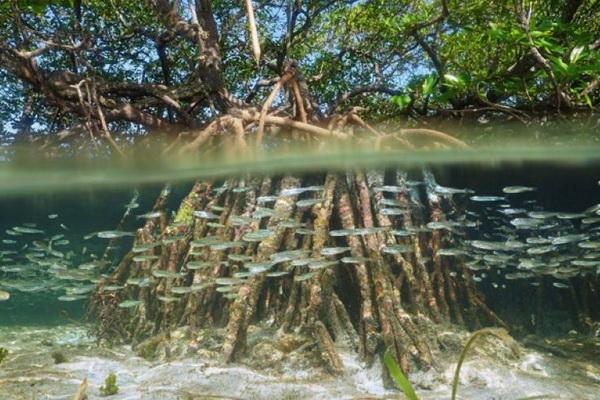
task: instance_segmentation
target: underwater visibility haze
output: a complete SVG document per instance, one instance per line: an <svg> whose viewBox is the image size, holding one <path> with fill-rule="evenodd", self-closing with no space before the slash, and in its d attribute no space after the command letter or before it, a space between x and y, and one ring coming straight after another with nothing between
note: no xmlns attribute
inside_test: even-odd
<svg viewBox="0 0 600 400"><path fill-rule="evenodd" d="M600 2L593 0L410 0L288 0L277 2L213 0L0 0L0 400L375 399L600 399Z"/></svg>
<svg viewBox="0 0 600 400"><path fill-rule="evenodd" d="M514 398L543 395L549 398L594 398L600 387L598 281L600 270L600 160L593 156L556 162L552 157L515 160L507 149L496 148L495 155L506 160L449 162L434 151L423 153L422 159L393 162L354 158L355 169L344 163L275 169L269 159L256 161L257 173L224 168L221 176L202 177L202 163L197 164L198 181L171 172L168 182L125 181L110 169L102 183L66 187L62 184L12 187L8 179L0 203L2 237L0 276L1 344L8 352L2 363L0 381L11 398L70 398L86 377L88 394L100 396L108 375L113 373L122 398L200 398L204 395L243 398L340 398L397 396L386 381L383 362L361 360L360 318L363 312L361 274L367 274L402 303L400 318L414 318L414 327L397 332L416 346L407 350L410 378L420 398L447 398L459 353L472 331L489 325L501 328L510 342L492 337L479 339L461 370L459 394L468 398ZM223 342L227 343L227 316L247 290L260 290L255 314L247 327L248 350L231 364L223 364ZM331 302L334 338L331 349L323 348L301 329L320 290L329 290L322 302ZM334 350L335 357L324 366L321 353ZM23 174L42 177L45 171L28 168ZM72 170L63 169L63 180L71 180ZM347 195L357 190L358 205ZM139 174L152 173L147 163ZM136 177L131 165L123 172ZM323 226L324 210L330 221Z"/></svg>

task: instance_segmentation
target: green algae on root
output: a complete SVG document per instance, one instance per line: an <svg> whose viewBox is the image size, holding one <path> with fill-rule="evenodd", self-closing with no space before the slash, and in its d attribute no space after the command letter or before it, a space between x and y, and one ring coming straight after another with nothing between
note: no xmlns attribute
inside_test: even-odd
<svg viewBox="0 0 600 400"><path fill-rule="evenodd" d="M167 336L164 334L160 334L149 338L141 342L137 347L136 351L139 356L149 361L153 360L157 357L158 353L158 348L160 344L167 340Z"/></svg>
<svg viewBox="0 0 600 400"><path fill-rule="evenodd" d="M63 363L67 361L67 359L64 353L58 350L55 350L50 354L55 364L58 364Z"/></svg>
<svg viewBox="0 0 600 400"><path fill-rule="evenodd" d="M7 349L3 347L0 347L0 365L3 362L8 355L8 353L9 353Z"/></svg>

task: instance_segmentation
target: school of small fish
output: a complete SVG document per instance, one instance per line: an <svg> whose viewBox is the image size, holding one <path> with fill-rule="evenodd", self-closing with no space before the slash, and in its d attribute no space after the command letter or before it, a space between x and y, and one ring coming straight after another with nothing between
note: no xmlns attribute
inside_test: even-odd
<svg viewBox="0 0 600 400"><path fill-rule="evenodd" d="M416 235L429 235L434 231L445 231L443 245L434 256L459 260L471 273L470 277L476 282L486 282L496 289L506 288L507 280L528 280L534 287L545 276L557 290L571 288L571 278L587 274L600 274L600 203L580 212L554 212L543 210L535 198L536 188L525 186L505 186L499 194L476 195L472 190L441 186L426 175L424 182L405 182L402 186L382 185L371 189L378 194L374 209L391 220L391 226L331 230L328 245L316 252L301 249L282 251L270 255L267 261L244 254L247 247L271 238L279 229L291 229L299 236L315 234L309 223L284 218L267 205L291 196L297 196L297 208L308 208L321 204L323 186L310 186L284 189L278 196L263 196L256 199L258 205L251 215L233 216L221 221L223 207L215 205L209 209L193 211L194 220L210 228L208 236L190 242L189 250L182 267L178 272L163 270L161 259L164 247L186 237L182 235L165 235L150 243L137 243L134 232L112 229L80 235L70 231L57 213L49 214L46 221L24 223L6 230L0 249L0 302L16 297L10 292L53 292L60 301L85 300L101 282L103 291L121 291L129 287L149 287L164 279L174 280L168 287L171 294L158 297L161 302L177 302L186 295L214 287L228 299L235 298L239 288L247 279L260 274L272 279L288 275L295 271L295 281L310 280L321 269L370 263L368 258L351 255L351 247L346 247L345 237L371 235L389 231L397 240L380 249L384 256L402 255L410 258L414 250L407 238ZM123 249L131 249L133 263L150 265L148 276L131 277L122 285L107 281L114 266L102 256L107 244L123 240L130 242L123 243ZM405 193L410 200L409 207L427 208L420 201L423 186L428 197L446 199L456 207L442 207L446 217L420 226L404 226L403 219L410 210L398 200L398 193ZM203 282L192 279L194 271L232 265L238 266L234 275ZM236 241L224 240L220 235L226 226L241 227L255 226ZM151 219L167 217L166 212L153 210L136 216L140 224ZM120 303L120 308L134 308L141 304L141 299L127 298ZM124 206L127 214L139 207L136 196ZM244 193L248 188L236 187L234 193ZM220 257L206 256L220 251ZM272 221L268 226L264 224L270 217Z"/></svg>

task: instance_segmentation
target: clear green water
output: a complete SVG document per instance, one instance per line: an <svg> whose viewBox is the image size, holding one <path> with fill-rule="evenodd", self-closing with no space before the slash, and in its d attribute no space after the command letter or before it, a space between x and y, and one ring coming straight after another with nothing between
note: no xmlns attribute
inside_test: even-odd
<svg viewBox="0 0 600 400"><path fill-rule="evenodd" d="M37 326L43 329L61 328L59 335L72 335L65 332L84 318L87 292L94 282L60 278L59 269L76 270L82 265L102 258L109 241L96 237L84 239L90 233L114 230L122 219L128 205L137 194L136 206L119 230L133 232L145 222L137 216L148 212L165 183L170 183L173 191L167 209L173 213L190 189L194 179L210 179L218 183L230 178L250 175L313 174L328 171L346 171L358 168L407 171L410 179L421 182L423 167L431 171L441 188L468 188L474 192L453 194L453 200L468 218L479 224L464 229L464 242L451 248L462 258L473 252L472 241L491 242L514 240L526 243L527 238L540 238L547 241L534 242L519 250L495 249L481 250L480 257L488 256L473 269L479 287L492 308L521 335L534 334L547 338L562 338L577 329L577 334L598 342L595 330L580 331L567 292L589 283L598 296L600 268L600 218L600 213L593 207L600 203L600 148L590 144L542 147L500 146L463 150L445 150L410 152L334 148L313 152L296 150L287 152L213 159L143 160L129 164L71 161L30 164L22 162L0 166L0 239L7 242L0 243L0 289L10 293L10 299L0 302L0 344L14 332ZM582 378L582 399L595 390L598 381L593 378L600 367L600 344L594 344L589 351L573 355L572 359L591 366L589 380ZM532 212L552 212L541 225L556 224L548 228L535 227L521 229L511 222ZM545 290L541 305L532 300L536 295L538 278L526 274L514 279L514 273L529 273L527 265L519 267L524 261L540 263L536 271L540 273ZM131 236L118 239L105 261L114 265L133 243ZM600 305L596 304L591 312L593 326L599 329ZM535 189L513 194L504 193L503 188L521 186ZM44 232L13 235L16 227L38 229ZM554 246L548 253L528 254L527 249ZM546 310L543 321L531 320L540 305ZM551 376L558 382L566 376L566 371L553 370ZM507 215L500 211L508 209L524 209L519 214ZM18 346L14 336L8 347L17 352ZM581 235L566 243L556 239ZM499 261L493 257L507 255L510 259ZM500 200L486 200L485 196L504 197ZM49 244L58 254L47 253ZM39 259L51 259L50 266ZM474 390L472 399L482 394ZM367 373L358 367L356 374ZM53 270L52 262L60 266Z"/></svg>
<svg viewBox="0 0 600 400"><path fill-rule="evenodd" d="M472 189L473 193L455 195L456 201L469 211L478 214L472 219L482 224L468 230L469 240L489 240L495 235L523 239L530 236L551 237L575 233L588 235L587 241L594 241L599 223L581 224L583 217L594 218L594 212L571 219L551 219L560 225L548 231L518 230L509 221L526 214L501 215L502 207L521 208L527 211L549 211L559 213L580 213L600 202L600 162L600 152L561 153L562 160L549 162L551 152L526 150L521 154L514 149L508 152L502 150L470 152L472 159L465 163L465 153L436 153L395 162L401 155L368 154L362 160L357 152L340 163L341 155L321 160L321 164L314 162L309 155L287 158L267 158L249 168L245 162L228 167L220 165L160 171L115 168L102 171L44 170L18 171L2 182L2 194L7 195L0 198L0 236L4 242L0 244L0 249L10 252L2 257L2 267L8 271L15 265L20 272L0 272L5 277L31 282L44 278L48 265L30 269L35 264L26 258L28 253L43 252L34 242L43 242L48 245L53 235L60 244L53 247L68 258L69 268L101 258L109 241L101 238L83 239L91 233L114 230L126 211L125 206L137 192L139 206L132 210L121 230L133 232L145 222L138 216L149 211L165 182L174 182L168 207L173 214L193 183L189 178L195 172L201 177L219 182L229 176L242 176L246 173L289 172L299 175L332 170L346 170L353 167L401 169L417 179L422 178L421 169L425 166L431 170L438 184L444 187ZM85 284L66 280L57 282L57 286L23 287L21 295L18 284L10 301L0 303L7 321L37 320L37 301L46 307L67 308L75 315L82 315L73 303L56 301L65 288ZM478 284L503 307L516 307L518 315L524 313L516 303L506 302L501 290L492 290L491 283L518 287L522 280L495 282L488 276ZM134 244L131 236L118 239L109 261L115 263ZM9 234L11 230L25 224L35 224L35 229L43 230L44 234L26 233L15 236ZM530 187L535 191L509 195L502 192L502 188L515 185ZM471 196L504 196L506 201L470 201ZM555 250L573 256L572 247L566 246ZM505 220L502 229L494 223L502 216ZM525 287L520 289L529 294L534 289ZM46 320L53 313L40 313ZM589 248L587 253L596 253L596 248ZM516 255L511 262L519 261Z"/></svg>

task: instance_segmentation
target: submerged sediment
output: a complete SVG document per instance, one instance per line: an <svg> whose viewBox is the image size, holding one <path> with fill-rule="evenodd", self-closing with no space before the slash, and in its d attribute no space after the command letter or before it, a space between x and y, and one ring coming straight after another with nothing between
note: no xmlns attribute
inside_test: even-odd
<svg viewBox="0 0 600 400"><path fill-rule="evenodd" d="M323 371L316 351L303 351L297 336L279 335L270 327L251 326L247 337L253 348L240 363L226 364L220 356L223 329L205 329L195 330L185 327L170 332L167 339L159 340L153 359L145 359L128 345L98 346L94 338L87 335L88 326L68 324L49 327L0 327L0 340L9 350L9 356L0 369L0 383L4 399L43 398L71 399L84 377L88 380L87 393L90 399L102 398L99 391L109 373L115 373L120 392L113 399L133 398L147 400L204 399L208 398L237 399L315 399L397 398L398 391L384 387L380 378L382 366L378 360L368 367L354 352L343 351L339 354L347 372L342 376L334 376ZM527 347L521 347L518 357L504 342L491 338L481 340L471 351L462 369L459 392L460 397L468 399L493 398L521 398L544 395L550 398L581 399L594 399L600 387L600 364L598 360L598 339L576 335L570 335L552 344L531 337ZM449 399L450 387L458 354L470 336L467 332L443 325L436 333L436 339L441 345L434 355L437 361L436 366L426 371L415 371L410 377L421 399ZM50 354L58 349L65 354L66 362L55 364ZM534 348L534 342L556 349L556 354Z"/></svg>

